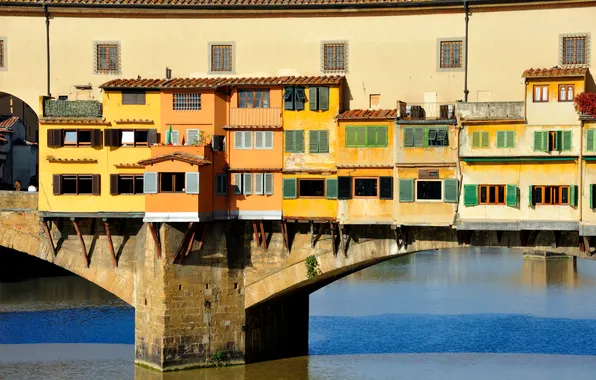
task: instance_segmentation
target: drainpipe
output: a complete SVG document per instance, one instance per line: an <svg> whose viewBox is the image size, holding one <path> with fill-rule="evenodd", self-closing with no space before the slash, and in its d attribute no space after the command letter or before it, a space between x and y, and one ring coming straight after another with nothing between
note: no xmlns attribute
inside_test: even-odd
<svg viewBox="0 0 596 380"><path fill-rule="evenodd" d="M464 58L464 66L465 70L464 81L464 101L468 103L468 96L469 92L468 87L468 50L469 40L468 36L469 36L468 30L469 20L468 1L464 0L465 22L465 35Z"/></svg>
<svg viewBox="0 0 596 380"><path fill-rule="evenodd" d="M50 36L49 31L50 25L49 14L48 10L47 5L44 0L43 9L45 17L46 33L46 44L47 66L47 98L51 97L50 80Z"/></svg>

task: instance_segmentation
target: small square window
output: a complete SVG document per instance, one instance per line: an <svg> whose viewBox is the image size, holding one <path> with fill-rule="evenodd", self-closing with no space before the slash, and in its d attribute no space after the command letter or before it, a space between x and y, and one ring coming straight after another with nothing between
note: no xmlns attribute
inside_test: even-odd
<svg viewBox="0 0 596 380"><path fill-rule="evenodd" d="M379 94L373 94L369 95L369 108L372 109L380 109L381 97L381 95Z"/></svg>
<svg viewBox="0 0 596 380"><path fill-rule="evenodd" d="M121 70L121 51L119 42L94 42L94 72L98 74L120 74Z"/></svg>
<svg viewBox="0 0 596 380"><path fill-rule="evenodd" d="M533 101L536 102L548 102L549 100L549 86L547 85L538 85L533 87Z"/></svg>
<svg viewBox="0 0 596 380"><path fill-rule="evenodd" d="M121 140L122 145L134 145L135 141L135 132L133 131L122 131L122 135Z"/></svg>
<svg viewBox="0 0 596 380"><path fill-rule="evenodd" d="M574 99L574 85L559 85L559 102L572 102Z"/></svg>
<svg viewBox="0 0 596 380"><path fill-rule="evenodd" d="M584 65L588 64L589 45L588 42L589 38L588 35L581 35L575 36L562 36L561 43L561 61L562 65Z"/></svg>
<svg viewBox="0 0 596 380"><path fill-rule="evenodd" d="M440 41L440 68L444 69L463 68L463 47L462 49L463 41Z"/></svg>
<svg viewBox="0 0 596 380"><path fill-rule="evenodd" d="M211 44L210 47L210 72L233 72L233 46L230 44Z"/></svg>
<svg viewBox="0 0 596 380"><path fill-rule="evenodd" d="M322 70L324 73L343 72L348 72L348 42L337 42L323 42L322 45L321 59L322 63Z"/></svg>

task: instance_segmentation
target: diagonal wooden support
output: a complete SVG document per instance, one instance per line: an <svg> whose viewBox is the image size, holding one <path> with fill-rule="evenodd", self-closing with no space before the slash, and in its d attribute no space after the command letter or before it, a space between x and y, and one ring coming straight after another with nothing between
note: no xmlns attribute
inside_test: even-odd
<svg viewBox="0 0 596 380"><path fill-rule="evenodd" d="M336 256L337 254L336 232L335 228L335 224L332 222L330 222L330 229L332 241L332 245L333 255Z"/></svg>
<svg viewBox="0 0 596 380"><path fill-rule="evenodd" d="M88 257L86 248L85 243L82 236L79 225L75 218L71 218L74 227L80 242L83 257L88 268L90 265L89 259Z"/></svg>
<svg viewBox="0 0 596 380"><path fill-rule="evenodd" d="M280 222L280 226L283 239L284 247L289 250L289 245L287 229L287 223L284 219Z"/></svg>
<svg viewBox="0 0 596 380"><path fill-rule="evenodd" d="M265 234L264 222L261 220L259 223L259 225L261 233L262 244L264 249L266 250L268 249L266 233Z"/></svg>
<svg viewBox="0 0 596 380"><path fill-rule="evenodd" d="M261 240L259 236L258 228L257 223L256 221L253 221L252 224L253 225L254 239L256 242L258 247L262 246L261 245Z"/></svg>
<svg viewBox="0 0 596 380"><path fill-rule="evenodd" d="M192 249L195 240L196 234L196 230L197 230L196 226L192 226L192 231L188 240L188 243L185 250L184 255L181 255L180 258L179 263L182 264L185 258L188 256Z"/></svg>
<svg viewBox="0 0 596 380"><path fill-rule="evenodd" d="M200 250L203 248L206 236L207 226L205 223L202 223L201 226L201 231L200 236L199 245L198 249Z"/></svg>
<svg viewBox="0 0 596 380"><path fill-rule="evenodd" d="M151 234L154 244L156 252L157 259L161 259L162 254L161 253L161 246L158 237L155 227L152 222L149 222L148 225L149 230Z"/></svg>
<svg viewBox="0 0 596 380"><path fill-rule="evenodd" d="M591 256L591 250L590 241L590 237L586 236L583 236L582 239L583 240L584 252Z"/></svg>
<svg viewBox="0 0 596 380"><path fill-rule="evenodd" d="M194 222L189 222L189 223L182 239L174 257L171 262L174 263L178 260L185 250L187 246L189 238L191 235L193 230Z"/></svg>
<svg viewBox="0 0 596 380"><path fill-rule="evenodd" d="M108 247L111 254L111 257L114 268L118 266L118 263L116 257L116 253L115 253L112 239L110 230L110 226L108 220L104 218L104 225L106 233L106 238L108 243Z"/></svg>
<svg viewBox="0 0 596 380"><path fill-rule="evenodd" d="M496 230L497 244L498 245L502 244L501 243L503 232L498 230L497 232Z"/></svg>
<svg viewBox="0 0 596 380"><path fill-rule="evenodd" d="M41 222L44 233L47 237L49 246L53 256L54 257L57 255L56 248L55 248L48 224L48 221L42 220Z"/></svg>
<svg viewBox="0 0 596 380"><path fill-rule="evenodd" d="M314 222L312 221L309 222L310 226L310 232L311 248L314 248L316 243L315 238L315 229Z"/></svg>

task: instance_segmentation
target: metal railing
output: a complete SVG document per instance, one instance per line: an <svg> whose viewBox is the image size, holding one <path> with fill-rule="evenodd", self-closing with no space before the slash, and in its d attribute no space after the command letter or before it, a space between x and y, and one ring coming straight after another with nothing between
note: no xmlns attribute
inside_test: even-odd
<svg viewBox="0 0 596 380"><path fill-rule="evenodd" d="M282 126L282 112L281 108L232 108L230 111L230 120L229 124L232 126Z"/></svg>
<svg viewBox="0 0 596 380"><path fill-rule="evenodd" d="M398 118L404 120L446 120L455 119L455 103L409 103L401 101L398 101Z"/></svg>
<svg viewBox="0 0 596 380"><path fill-rule="evenodd" d="M59 100L49 99L44 101L44 117L77 117L98 118L102 116L102 106L101 102L93 100Z"/></svg>

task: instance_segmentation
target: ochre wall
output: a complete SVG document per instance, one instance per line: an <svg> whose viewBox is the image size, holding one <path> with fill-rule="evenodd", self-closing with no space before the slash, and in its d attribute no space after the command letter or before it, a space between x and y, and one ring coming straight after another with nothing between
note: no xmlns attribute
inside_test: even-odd
<svg viewBox="0 0 596 380"><path fill-rule="evenodd" d="M362 165L366 164L385 165L393 165L395 120L383 121L372 120L366 121L338 120L338 141L337 143L338 149L336 160L338 165ZM350 148L346 147L346 126L387 126L387 136L388 146L384 147Z"/></svg>
<svg viewBox="0 0 596 380"><path fill-rule="evenodd" d="M205 138L207 142L211 142L211 136L215 131L214 127L215 111L215 95L213 90L186 90L176 91L169 90L161 92L161 115L162 123L158 129L161 134L161 143L166 144L166 133L171 125L173 130L179 130L180 144L187 144L187 129L198 129L205 134ZM201 93L201 109L196 111L194 110L173 110L173 95L175 92L188 93ZM190 144L194 143L191 140Z"/></svg>
<svg viewBox="0 0 596 380"><path fill-rule="evenodd" d="M299 197L295 199L283 199L283 214L284 218L289 218L293 217L300 218L315 218L336 219L337 215L337 199L316 198ZM337 178L335 175L331 176L327 175L299 173L301 174L284 174L283 178L297 178L297 194L299 190L299 179L316 179Z"/></svg>
<svg viewBox="0 0 596 380"><path fill-rule="evenodd" d="M526 118L529 125L550 125L571 124L580 125L575 109L573 101L559 102L559 85L574 85L574 96L581 93L585 90L585 83L584 78L550 78L542 79L527 78L525 93L526 109ZM533 91L535 85L548 85L549 89L549 102L533 102Z"/></svg>
<svg viewBox="0 0 596 380"><path fill-rule="evenodd" d="M391 224L393 221L393 200L383 200L379 198L380 192L380 183L378 183L377 192L377 197L373 198L360 198L355 196L354 188L355 184L354 178L377 178L381 176L393 177L393 169L342 169L338 170L338 176L349 176L353 177L352 199L348 200L338 200L338 220L343 223L348 224L352 223L363 224L370 224L380 223Z"/></svg>

